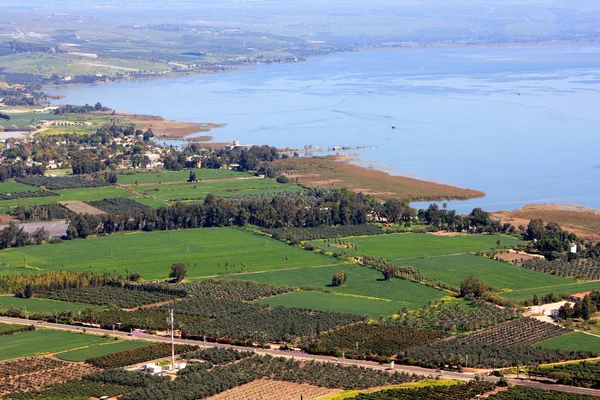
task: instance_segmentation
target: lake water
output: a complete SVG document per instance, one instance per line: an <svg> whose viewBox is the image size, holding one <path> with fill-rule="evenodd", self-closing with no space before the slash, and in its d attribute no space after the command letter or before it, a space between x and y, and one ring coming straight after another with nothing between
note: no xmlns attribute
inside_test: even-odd
<svg viewBox="0 0 600 400"><path fill-rule="evenodd" d="M360 152L364 163L393 167L395 173L481 190L487 193L487 198L449 204L461 212L480 206L488 210L514 209L529 203L568 203L600 209L600 141L600 45L405 50L363 52L321 57L302 63L251 67L246 70L210 75L100 85L57 88L51 92L67 97L59 101L77 104L100 102L106 106L128 112L159 115L169 119L228 124L225 128L210 132L219 141L239 140L243 143L268 144L298 148L309 145L325 148L338 145L368 146Z"/></svg>

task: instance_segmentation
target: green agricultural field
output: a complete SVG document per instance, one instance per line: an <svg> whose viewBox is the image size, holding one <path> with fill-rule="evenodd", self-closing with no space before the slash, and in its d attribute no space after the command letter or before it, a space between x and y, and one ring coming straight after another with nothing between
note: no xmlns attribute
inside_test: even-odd
<svg viewBox="0 0 600 400"><path fill-rule="evenodd" d="M43 354L59 352L86 346L109 342L110 340L95 335L87 334L81 334L61 331L47 330L39 330L35 331L24 332L2 337L0 341L0 360L5 360Z"/></svg>
<svg viewBox="0 0 600 400"><path fill-rule="evenodd" d="M12 306L13 306L19 309L25 309L26 307L27 312L46 312L53 313L56 311L60 312L65 311L71 311L75 312L82 311L86 308L90 307L97 310L101 310L101 307L85 304L64 302L46 299L28 298L20 298L12 296L0 296L0 309L7 309Z"/></svg>
<svg viewBox="0 0 600 400"><path fill-rule="evenodd" d="M600 337L586 334L582 332L572 332L561 336L557 337L535 344L535 346L551 349L558 349L572 351L591 351L596 353L600 353Z"/></svg>
<svg viewBox="0 0 600 400"><path fill-rule="evenodd" d="M267 298L258 301L258 303L265 304L276 307L280 306L294 308L303 308L322 311L331 311L343 313L350 313L360 315L367 315L371 318L377 318L381 316L388 316L396 313L403 307L400 303L357 297L351 297L332 293L301 291Z"/></svg>
<svg viewBox="0 0 600 400"><path fill-rule="evenodd" d="M447 255L451 255L488 250L497 246L496 242L500 240L503 246L522 243L520 240L505 236L497 235L477 235L449 236L443 237L430 234L408 234L396 234L349 238L343 239L346 243L358 246L358 254L382 257L396 261L402 260ZM329 251L336 251L336 247L332 243L329 248L324 241L313 241L314 244ZM354 250L347 249L347 252L353 254Z"/></svg>
<svg viewBox="0 0 600 400"><path fill-rule="evenodd" d="M15 182L11 181L5 181L0 183L0 194L10 193L23 192L38 191L42 189L36 187Z"/></svg>
<svg viewBox="0 0 600 400"><path fill-rule="evenodd" d="M437 300L460 301L451 297L449 293L417 283L401 279L383 280L380 272L365 267L354 265L342 265L329 267L276 271L262 273L234 275L229 278L271 283L280 286L302 287L307 286L331 290L338 296L332 297L326 297L333 299L335 306L343 309L356 302L362 304L366 314L372 316L387 315L395 313L405 307L414 309L422 307L430 300ZM345 284L339 287L330 287L332 276L341 270L348 275ZM312 299L312 295L293 295L292 299L301 298L307 298ZM294 303L307 308L315 302L310 301L306 304ZM333 307L329 303L321 306ZM373 307L367 310L368 305Z"/></svg>
<svg viewBox="0 0 600 400"><path fill-rule="evenodd" d="M151 345L153 344L152 342L131 340L125 340L117 342L105 344L99 344L79 349L71 350L63 353L55 354L57 358L67 361L76 362L82 362L90 358L102 356L122 351L134 349Z"/></svg>
<svg viewBox="0 0 600 400"><path fill-rule="evenodd" d="M265 271L289 268L297 268L337 264L336 260L320 254L309 252L251 232L235 228L202 228L183 230L127 233L39 246L29 246L1 251L0 275L2 271L2 265L14 268L24 265L24 260L31 266L44 270L63 270L101 272L106 271L124 274L126 269L137 271L146 279L166 278L173 263L182 262L191 264L188 273L190 278L237 272L241 272L241 262L245 263L247 272ZM229 263L228 270L225 269L225 263Z"/></svg>
<svg viewBox="0 0 600 400"><path fill-rule="evenodd" d="M459 255L457 256L446 256L405 260L396 263L400 265L409 265L421 270L424 275L456 287L458 287L465 276L475 276L488 286L506 292L507 296L513 294L512 291L555 286L576 283L573 280L522 268L486 258L473 255ZM516 298L521 298L518 294Z"/></svg>
<svg viewBox="0 0 600 400"><path fill-rule="evenodd" d="M503 297L514 300L532 299L535 293L539 298L547 294L552 293L559 295L565 294L567 295L589 291L594 290L600 290L600 282L597 281L593 282L577 282L571 279L563 278L562 284L557 284L533 288L529 289L515 290L514 291L502 294Z"/></svg>
<svg viewBox="0 0 600 400"><path fill-rule="evenodd" d="M128 191L115 187L101 187L97 188L85 188L56 190L52 192L59 194L59 196L40 198L34 198L15 200L10 200L0 201L0 208L5 207L13 207L19 205L46 204L52 204L64 201L72 201L76 200L85 201L101 200L107 198L114 198L118 197L135 198L136 195Z"/></svg>
<svg viewBox="0 0 600 400"><path fill-rule="evenodd" d="M175 171L165 171L142 173L118 174L118 184L135 184L136 182L143 183L168 182L171 181L187 181L189 178L189 170ZM252 176L249 174L226 169L195 169L194 172L196 173L197 179L227 179Z"/></svg>
<svg viewBox="0 0 600 400"><path fill-rule="evenodd" d="M11 113L10 116L11 117L10 122L11 125L16 125L19 127L27 127L33 124L37 124L42 120L64 120L69 119L63 115L58 115L47 113L39 114L41 113L34 113L32 108L31 112L19 113Z"/></svg>
<svg viewBox="0 0 600 400"><path fill-rule="evenodd" d="M271 179L253 179L227 180L213 180L190 183L164 184L132 186L128 187L140 195L159 201L190 200L198 200L203 199L210 193L218 196L227 197L237 195L244 195L274 193L286 191L295 191L302 190L302 187L292 184L281 184Z"/></svg>

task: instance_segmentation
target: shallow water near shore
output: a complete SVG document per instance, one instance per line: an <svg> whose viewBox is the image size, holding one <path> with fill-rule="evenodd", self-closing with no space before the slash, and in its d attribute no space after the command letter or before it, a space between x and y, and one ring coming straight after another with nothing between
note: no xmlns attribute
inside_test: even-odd
<svg viewBox="0 0 600 400"><path fill-rule="evenodd" d="M218 141L239 140L243 143L262 144L299 148L308 145L323 148L335 146L367 146L359 150L361 158L382 166L393 166L394 173L485 191L487 198L448 203L462 213L479 206L487 210L514 209L530 203L569 203L600 209L600 112L600 45L573 45L569 46L542 46L368 51L320 57L302 63L258 66L221 74L126 82L105 85L52 88L51 94L65 96L56 103L91 104L98 102L124 112L157 115L173 120L228 124L209 133Z"/></svg>

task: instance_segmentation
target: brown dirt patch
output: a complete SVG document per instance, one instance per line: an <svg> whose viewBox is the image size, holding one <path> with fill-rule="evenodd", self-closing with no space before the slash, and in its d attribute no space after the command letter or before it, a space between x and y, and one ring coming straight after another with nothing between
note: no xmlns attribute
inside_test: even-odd
<svg viewBox="0 0 600 400"><path fill-rule="evenodd" d="M59 202L59 204L68 209L76 213L83 214L102 215L107 213L103 211L88 204L81 201L69 201L67 202Z"/></svg>
<svg viewBox="0 0 600 400"><path fill-rule="evenodd" d="M529 260L539 258L529 254L523 253L514 253L510 252L508 253L499 253L494 256L498 258L498 259L509 262L518 262L522 260Z"/></svg>
<svg viewBox="0 0 600 400"><path fill-rule="evenodd" d="M162 117L136 114L136 115L121 114L127 121L135 124L140 129L145 130L150 127L157 137L170 138L183 138L188 135L201 132L208 132L213 129L222 127L225 125L206 123L195 123L176 121L166 120ZM200 141L205 141L212 140L212 137L204 135Z"/></svg>
<svg viewBox="0 0 600 400"><path fill-rule="evenodd" d="M20 391L25 392L33 390L41 390L67 381L71 379L79 379L83 376L98 370L90 365L79 363L70 363L58 360L50 356L42 356L21 359L12 361L8 361L0 363L0 397L12 392Z"/></svg>
<svg viewBox="0 0 600 400"><path fill-rule="evenodd" d="M466 236L468 235L466 233L456 232L443 231L440 231L436 232L430 232L428 233L435 236L446 237Z"/></svg>
<svg viewBox="0 0 600 400"><path fill-rule="evenodd" d="M491 214L494 218L498 219L503 223L510 223L516 227L522 225L526 227L531 219L541 219L545 222L557 222L562 228L574 233L579 237L596 242L600 240L600 210L586 208L578 206L558 204L540 204L538 205L528 205L520 209L511 212L507 211L499 211Z"/></svg>
<svg viewBox="0 0 600 400"><path fill-rule="evenodd" d="M126 311L135 311L143 309L148 309L156 307L158 307L172 303L175 300L168 300L164 301L140 306L131 308L130 309L126 309Z"/></svg>
<svg viewBox="0 0 600 400"><path fill-rule="evenodd" d="M263 400L267 399L272 400L297 400L302 396L303 399L310 400L342 392L342 390L324 388L311 385L277 381L262 379L226 391L214 396L207 398L210 400Z"/></svg>
<svg viewBox="0 0 600 400"><path fill-rule="evenodd" d="M468 199L486 196L483 192L474 190L458 188L453 186L401 176L393 175L377 169L364 167L350 163L348 157L336 156L327 156L323 157L293 157L275 161L273 165L279 173L287 176L293 180L297 179L305 185L327 188L344 188L354 191L359 191L383 199L396 199L406 201L418 201L425 200L436 201L456 199Z"/></svg>
<svg viewBox="0 0 600 400"><path fill-rule="evenodd" d="M12 216L6 215L0 215L0 224L7 224L12 221L16 221L15 220Z"/></svg>

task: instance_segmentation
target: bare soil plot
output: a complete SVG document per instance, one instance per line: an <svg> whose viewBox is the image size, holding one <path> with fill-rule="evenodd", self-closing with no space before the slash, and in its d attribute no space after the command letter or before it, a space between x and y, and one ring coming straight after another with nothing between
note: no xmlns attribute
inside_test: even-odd
<svg viewBox="0 0 600 400"><path fill-rule="evenodd" d="M310 400L343 392L339 389L329 389L311 385L277 381L262 379L226 391L214 396L207 398L210 400L263 400L267 399L272 400L296 400L302 397L304 400Z"/></svg>
<svg viewBox="0 0 600 400"><path fill-rule="evenodd" d="M0 363L0 397L12 392L19 391L25 392L33 390L42 390L71 379L79 379L83 376L98 370L88 364L70 363L57 360L47 356L41 357L33 357L10 361Z"/></svg>
<svg viewBox="0 0 600 400"><path fill-rule="evenodd" d="M499 253L494 256L500 260L510 262L518 262L522 260L529 260L538 258L542 258L542 257L522 252L509 252L505 253Z"/></svg>
<svg viewBox="0 0 600 400"><path fill-rule="evenodd" d="M99 209L81 201L77 201L59 202L59 204L68 209L72 211L80 214L84 214L101 215L106 214L105 212Z"/></svg>

